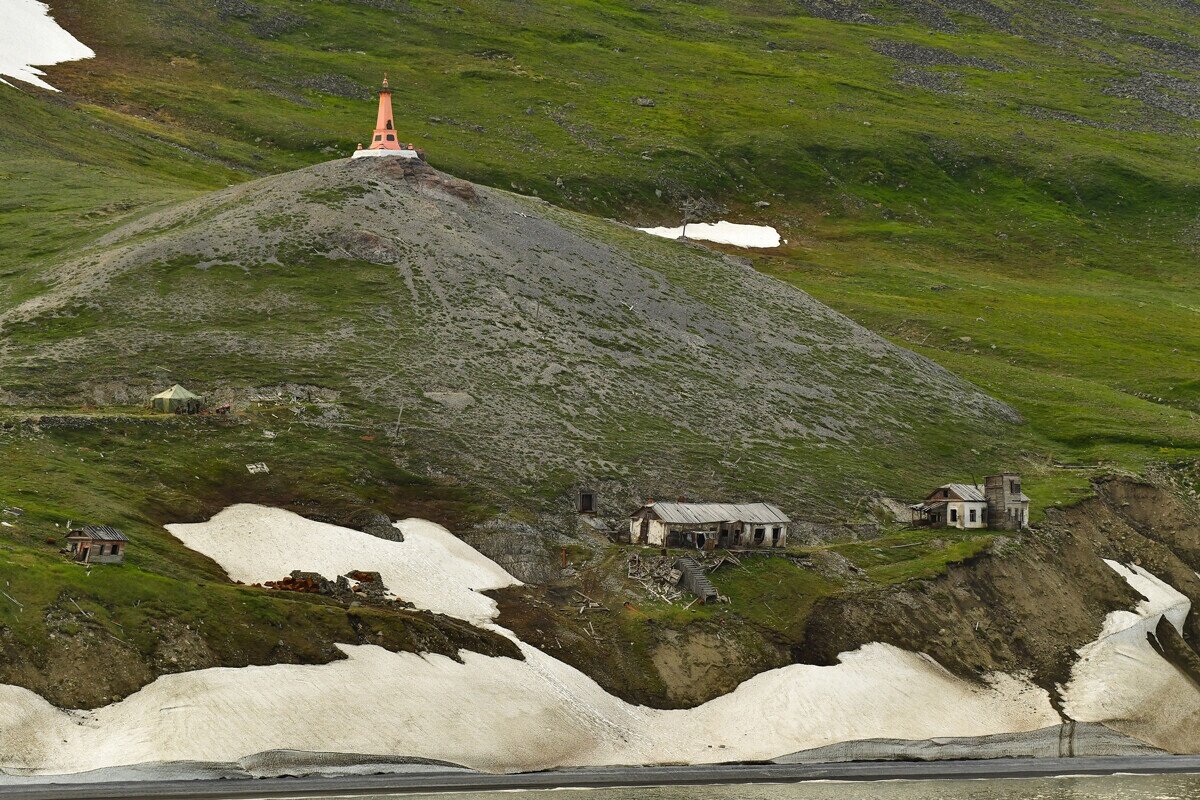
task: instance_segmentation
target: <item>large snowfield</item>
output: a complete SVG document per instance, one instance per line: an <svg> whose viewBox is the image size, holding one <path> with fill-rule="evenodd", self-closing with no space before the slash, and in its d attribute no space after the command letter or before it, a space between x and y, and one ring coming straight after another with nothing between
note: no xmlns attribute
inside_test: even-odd
<svg viewBox="0 0 1200 800"><path fill-rule="evenodd" d="M40 77L46 74L35 67L94 57L95 53L60 26L50 15L50 9L46 4L35 0L0 0L0 76L6 76L52 91L58 91ZM0 77L0 83L11 85Z"/></svg>
<svg viewBox="0 0 1200 800"><path fill-rule="evenodd" d="M462 652L462 663L440 656L394 653L372 646L342 646L348 659L327 664L208 669L162 677L125 700L92 712L64 712L23 688L0 686L0 765L7 770L42 773L85 770L155 761L230 761L272 749L425 757L497 773L565 766L767 759L823 745L866 738L920 739L1029 731L1060 723L1046 692L1017 676L995 674L982 685L965 682L922 655L875 643L845 654L835 666L795 665L757 675L733 692L691 710L665 711L630 705L609 694L581 672L523 643L494 623L496 604L479 591L518 583L508 573L441 527L418 519L398 522L406 541L396 543L269 508L238 504L204 523L167 526L184 544L215 559L233 578L253 583L281 578L295 568L335 576L356 569L380 571L390 591L418 606L480 624L518 641L525 661ZM1119 721L1162 712L1169 691L1173 720L1197 719L1200 693L1179 690L1177 672L1147 645L1144 634L1163 613L1178 626L1188 611L1187 599L1142 569L1110 565L1149 599L1134 612L1112 613L1099 640L1087 647L1068 691L1068 709L1081 720ZM1179 726L1156 727L1147 720L1134 734L1168 750Z"/></svg>

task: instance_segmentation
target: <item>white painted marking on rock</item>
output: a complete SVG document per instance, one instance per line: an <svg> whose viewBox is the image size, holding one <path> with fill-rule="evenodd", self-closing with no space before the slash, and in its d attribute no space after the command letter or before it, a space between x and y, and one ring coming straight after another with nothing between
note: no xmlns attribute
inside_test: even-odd
<svg viewBox="0 0 1200 800"><path fill-rule="evenodd" d="M59 91L39 77L46 74L36 66L47 66L63 62L94 57L95 53L59 25L53 18L47 5L37 0L0 0L0 76L5 76L52 91ZM0 83L12 85L0 77Z"/></svg>
<svg viewBox="0 0 1200 800"><path fill-rule="evenodd" d="M686 238L749 248L775 248L780 246L781 241L779 233L771 226L740 224L720 221L716 223L689 223L686 227ZM638 228L643 232L664 238L679 239L684 235L684 227L670 227Z"/></svg>

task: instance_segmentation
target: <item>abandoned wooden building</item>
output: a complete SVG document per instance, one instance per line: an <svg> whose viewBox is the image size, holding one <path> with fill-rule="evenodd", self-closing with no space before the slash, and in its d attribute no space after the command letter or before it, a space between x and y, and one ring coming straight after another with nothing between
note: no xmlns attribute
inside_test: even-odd
<svg viewBox="0 0 1200 800"><path fill-rule="evenodd" d="M634 543L705 550L744 547L785 547L790 520L776 505L765 503L730 504L649 501L630 516L630 541Z"/></svg>
<svg viewBox="0 0 1200 800"><path fill-rule="evenodd" d="M76 530L71 530L67 537L70 555L73 561L84 563L123 563L129 539L122 533L111 526L95 525Z"/></svg>
<svg viewBox="0 0 1200 800"><path fill-rule="evenodd" d="M1030 499L1022 492L1020 476L1015 473L1003 473L985 477L984 484L972 484L952 483L943 485L929 494L924 501L912 506L912 522L916 524L963 529L981 529L1018 530L1028 525Z"/></svg>

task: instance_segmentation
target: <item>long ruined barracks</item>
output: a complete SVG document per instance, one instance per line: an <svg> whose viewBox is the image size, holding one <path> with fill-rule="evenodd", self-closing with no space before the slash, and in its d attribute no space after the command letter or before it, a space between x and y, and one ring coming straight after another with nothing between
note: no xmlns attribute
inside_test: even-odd
<svg viewBox="0 0 1200 800"><path fill-rule="evenodd" d="M736 547L785 547L790 519L776 506L769 503L698 503L649 501L630 516L630 541L636 543L672 547L690 547L702 550Z"/></svg>

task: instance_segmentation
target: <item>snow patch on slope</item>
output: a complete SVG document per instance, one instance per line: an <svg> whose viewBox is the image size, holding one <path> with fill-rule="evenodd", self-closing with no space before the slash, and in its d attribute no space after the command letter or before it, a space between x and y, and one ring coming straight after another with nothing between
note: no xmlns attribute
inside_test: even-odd
<svg viewBox="0 0 1200 800"><path fill-rule="evenodd" d="M187 545L216 559L233 577L254 583L278 578L297 568L331 576L355 569L378 570L394 593L423 607L460 617L515 639L525 661L461 652L462 663L442 656L390 652L374 646L340 646L348 658L328 664L209 669L164 676L121 702L90 712L64 712L27 689L0 685L0 767L29 774L172 761L231 762L270 749L398 755L444 760L487 771L534 770L562 766L763 760L835 743L873 738L913 740L1029 732L1060 723L1046 693L1020 677L994 673L979 684L962 681L926 656L875 643L842 655L835 666L794 665L760 674L728 694L692 709L666 711L631 705L607 693L585 674L524 643L494 623L496 606L478 590L517 584L505 571L436 524L414 519L397 523L406 541L391 542L275 509L239 504L202 523L167 527ZM1179 627L1189 610L1187 598L1144 569L1107 562L1146 598L1134 611L1109 614L1100 639L1086 647L1064 696L1069 714L1081 722L1095 721L1168 750L1200 750L1200 696L1144 639L1161 614Z"/></svg>
<svg viewBox="0 0 1200 800"><path fill-rule="evenodd" d="M204 523L166 525L168 530L190 548L210 557L223 567L231 578L248 584L282 579L293 570L314 571L331 578L356 570L379 571L384 583L393 594L423 609L459 618L477 625L489 623L497 614L495 602L479 592L521 583L496 564L436 524L413 518L394 524L405 536L405 542L389 541L343 527L313 521L283 510L243 504L229 507Z"/></svg>
<svg viewBox="0 0 1200 800"><path fill-rule="evenodd" d="M1107 564L1145 598L1131 611L1114 611L1107 616L1099 638L1079 650L1080 657L1063 692L1065 713L1079 722L1101 722L1113 729L1171 752L1200 752L1200 694L1190 680L1153 649L1147 638L1163 616L1180 632L1192 605L1187 597L1145 569L1107 560Z"/></svg>
<svg viewBox="0 0 1200 800"><path fill-rule="evenodd" d="M46 74L33 65L45 66L63 62L94 57L94 52L61 27L50 15L50 9L46 4L37 0L0 0L0 76L7 76L52 91L59 91L38 77ZM1 77L0 83L11 85Z"/></svg>
<svg viewBox="0 0 1200 800"><path fill-rule="evenodd" d="M716 223L689 223L686 227L687 239L702 240L748 248L774 248L780 246L780 236L775 228L768 226L741 224L720 221ZM664 227L640 228L640 230L651 235L677 240L683 236L684 226L679 227Z"/></svg>
<svg viewBox="0 0 1200 800"><path fill-rule="evenodd" d="M85 770L155 761L195 760L228 762L265 750L333 751L440 759L487 771L532 770L568 766L765 759L837 742L877 736L911 739L1036 730L1059 722L1046 693L1019 678L996 674L980 685L962 681L925 656L874 643L844 655L836 666L795 665L761 674L729 694L693 709L666 711L631 705L613 696L580 671L524 643L494 623L495 604L477 591L516 584L514 577L439 526L416 519L399 522L405 542L392 542L274 509L239 504L203 523L167 526L185 544L215 559L235 578L249 583L277 579L294 569L320 571L328 577L355 569L379 571L391 591L419 606L464 619L515 639L525 661L461 652L462 664L443 656L388 652L373 646L341 646L348 659L319 666L291 665L210 669L164 676L121 702L78 716L56 709L32 691L0 686L0 719L20 724L0 724L0 767L25 771Z"/></svg>

